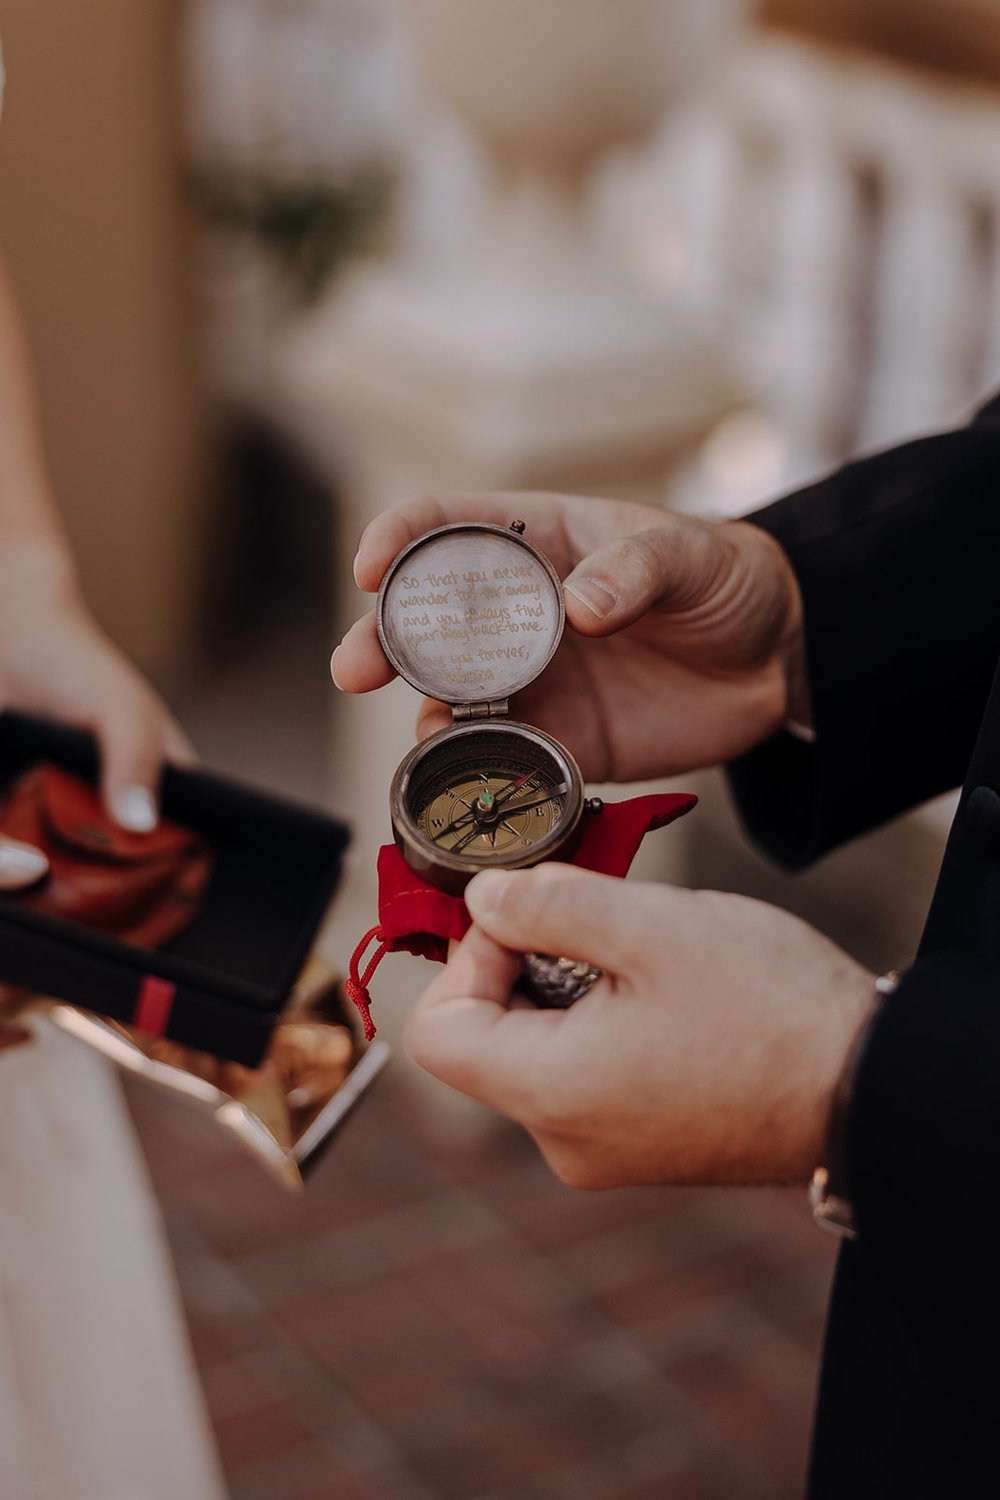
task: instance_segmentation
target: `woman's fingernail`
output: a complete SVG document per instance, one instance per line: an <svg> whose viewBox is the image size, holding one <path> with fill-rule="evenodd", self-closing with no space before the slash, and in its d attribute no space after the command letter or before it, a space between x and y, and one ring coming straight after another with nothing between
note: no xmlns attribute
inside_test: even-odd
<svg viewBox="0 0 1000 1500"><path fill-rule="evenodd" d="M603 582L591 576L573 577L573 579L565 584L565 590L578 599L597 617L602 619L608 616L618 603L618 595Z"/></svg>
<svg viewBox="0 0 1000 1500"><path fill-rule="evenodd" d="M339 688L341 685L338 679L336 667L337 657L342 647L338 646L332 653L330 664L330 672L335 685Z"/></svg>
<svg viewBox="0 0 1000 1500"><path fill-rule="evenodd" d="M41 879L48 872L49 866L47 858L38 850L33 847L14 841L3 839L0 843L0 889L16 889L30 885Z"/></svg>
<svg viewBox="0 0 1000 1500"><path fill-rule="evenodd" d="M116 790L111 796L111 810L116 821L122 828L135 833L150 833L156 828L158 821L158 812L155 798L149 789L140 785L131 785Z"/></svg>
<svg viewBox="0 0 1000 1500"><path fill-rule="evenodd" d="M466 903L473 915L489 913L499 905L502 895L510 880L509 873L498 871L482 872L474 878L466 890Z"/></svg>
<svg viewBox="0 0 1000 1500"><path fill-rule="evenodd" d="M352 564L352 571L355 583L360 589L361 585L358 575L359 562L360 554L356 554Z"/></svg>

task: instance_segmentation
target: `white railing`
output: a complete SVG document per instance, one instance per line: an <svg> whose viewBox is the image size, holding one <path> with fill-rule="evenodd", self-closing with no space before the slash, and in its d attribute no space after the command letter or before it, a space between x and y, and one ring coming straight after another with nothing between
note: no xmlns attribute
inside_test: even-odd
<svg viewBox="0 0 1000 1500"><path fill-rule="evenodd" d="M391 0L194 0L188 12L186 74L189 151L198 163L212 166L261 161L336 175L399 151L408 101L406 73L398 53Z"/></svg>
<svg viewBox="0 0 1000 1500"><path fill-rule="evenodd" d="M750 33L706 93L670 113L656 145L611 183L600 205L608 233L653 292L688 303L717 325L746 370L747 412L728 422L672 488L682 504L735 513L860 451L957 421L1000 380L1000 94L822 46L759 31ZM453 230L456 202L473 191L435 144L413 89L388 0L199 0L192 10L191 85L193 152L200 161L271 155L332 170L376 153L396 156L420 182L426 210Z"/></svg>
<svg viewBox="0 0 1000 1500"><path fill-rule="evenodd" d="M711 474L701 476L702 499L722 507L737 511L852 454L957 421L1000 380L1000 94L784 37L758 34L745 44L713 90L667 123L658 148L615 201L639 271L668 296L681 296L722 322L743 360L756 419L707 450Z"/></svg>

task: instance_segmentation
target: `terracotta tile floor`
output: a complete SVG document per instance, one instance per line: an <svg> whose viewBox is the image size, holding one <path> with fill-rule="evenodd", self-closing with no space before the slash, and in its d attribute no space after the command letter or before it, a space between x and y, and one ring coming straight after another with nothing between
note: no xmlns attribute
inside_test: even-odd
<svg viewBox="0 0 1000 1500"><path fill-rule="evenodd" d="M507 1125L479 1125L463 1136L426 1091L412 1088L408 1061L398 1058L317 1168L303 1196L288 1198L227 1142L176 1103L135 1085L129 1092L164 1208L197 1357L234 1500L792 1500L800 1494L822 1316L832 1262L831 1244L810 1224L799 1195L768 1191L640 1190L576 1194L551 1178L526 1137Z"/></svg>
<svg viewBox="0 0 1000 1500"><path fill-rule="evenodd" d="M301 1198L288 1198L219 1134L173 1101L135 1085L129 1091L165 1212L197 1357L234 1500L794 1500L800 1493L833 1245L810 1223L799 1194L764 1191L644 1190L583 1195L552 1179L527 1138L513 1128L445 1106L444 1094L414 1086L410 1064L399 1056L320 1164ZM263 783L321 799L327 790L325 661L330 632L320 619L257 644L244 660L181 707L208 762Z"/></svg>

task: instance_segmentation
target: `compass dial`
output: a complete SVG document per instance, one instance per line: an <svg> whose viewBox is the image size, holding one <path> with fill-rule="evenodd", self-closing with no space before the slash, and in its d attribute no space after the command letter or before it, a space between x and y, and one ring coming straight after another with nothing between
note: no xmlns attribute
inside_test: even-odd
<svg viewBox="0 0 1000 1500"><path fill-rule="evenodd" d="M418 827L435 845L448 852L490 857L515 851L527 852L557 825L569 788L565 780L556 783L549 772L524 770L508 765L468 776L461 773L427 801L415 818Z"/></svg>
<svg viewBox="0 0 1000 1500"><path fill-rule="evenodd" d="M514 868L551 857L566 845L577 828L583 804L582 780L572 758L561 747L531 727L509 723L462 726L446 730L416 748L399 769L392 793L393 822L397 840L409 862L434 883L459 890L476 870L493 865Z"/></svg>

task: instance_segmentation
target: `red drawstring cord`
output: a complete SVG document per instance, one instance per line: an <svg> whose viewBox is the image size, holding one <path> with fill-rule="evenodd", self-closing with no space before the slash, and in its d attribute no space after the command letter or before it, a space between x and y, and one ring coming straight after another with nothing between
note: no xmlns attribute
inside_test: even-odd
<svg viewBox="0 0 1000 1500"><path fill-rule="evenodd" d="M345 983L345 993L357 1008L363 1023L366 1041L371 1041L377 1033L371 1015L371 999L368 987L378 966L389 950L389 945L385 942L382 926L377 924L367 932L358 944L351 958L348 978ZM377 941L377 946L363 973L359 973L361 960L372 941Z"/></svg>

